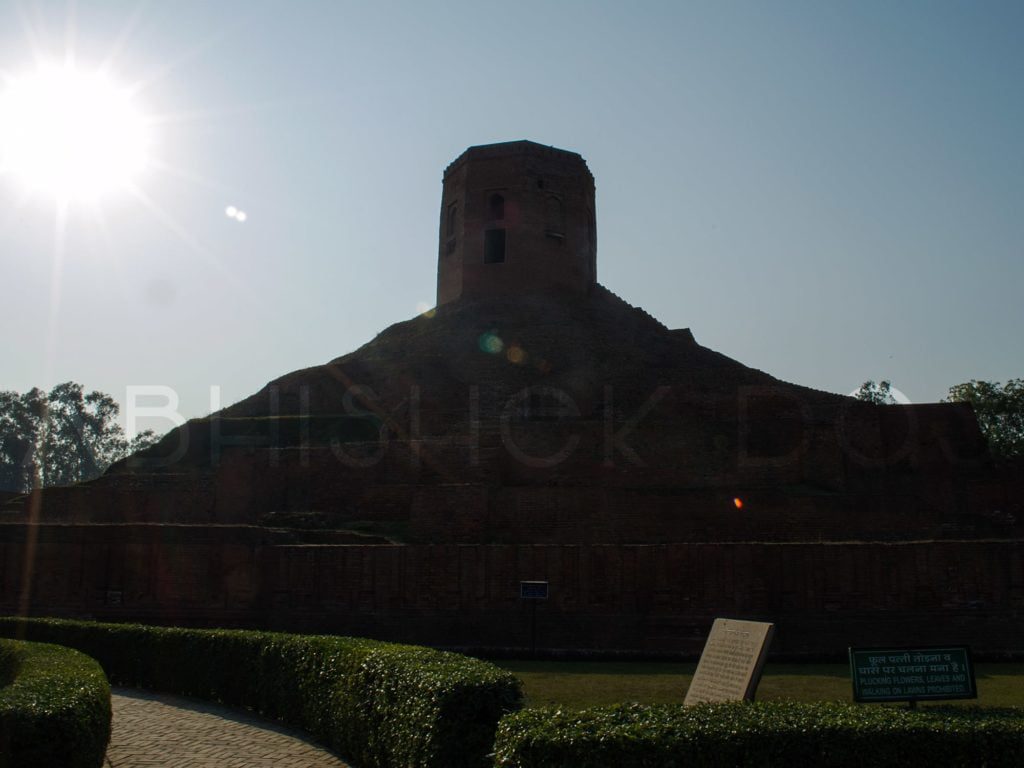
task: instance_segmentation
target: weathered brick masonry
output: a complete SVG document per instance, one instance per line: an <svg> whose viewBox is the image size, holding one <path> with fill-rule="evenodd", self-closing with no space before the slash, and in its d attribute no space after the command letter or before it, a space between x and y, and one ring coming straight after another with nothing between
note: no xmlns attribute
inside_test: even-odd
<svg viewBox="0 0 1024 768"><path fill-rule="evenodd" d="M776 621L776 653L838 654L850 643L964 642L991 653L1024 652L1024 471L994 464L970 407L962 405L877 406L783 382L700 345L688 329L670 329L597 283L593 178L580 155L524 141L467 149L445 172L439 231L437 310L387 328L362 348L321 366L290 373L212 417L194 420L96 481L0 503L1 606L5 611L342 632L453 646L525 647L529 607L517 598L519 580L548 579L552 598L538 606L538 644L550 648L695 654L715 615Z"/></svg>
<svg viewBox="0 0 1024 768"><path fill-rule="evenodd" d="M552 598L539 606L539 641L551 648L697 653L714 615L743 616L773 620L780 626L773 650L789 654L841 653L847 644L944 641L972 643L978 652L1002 652L1018 646L1024 598L1024 545L1021 541L714 543L683 543L648 545L293 545L252 526L42 526L32 567L31 603L58 614L190 624L261 626L367 635L398 640L478 647L522 647L529 644L527 607L516 596L519 579L548 579ZM20 601L26 549L19 533L6 531L0 549L3 607L13 611Z"/></svg>

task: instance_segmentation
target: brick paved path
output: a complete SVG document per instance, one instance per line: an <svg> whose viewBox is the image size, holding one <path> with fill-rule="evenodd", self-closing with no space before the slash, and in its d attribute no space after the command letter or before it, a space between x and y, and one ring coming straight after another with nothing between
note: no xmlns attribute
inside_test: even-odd
<svg viewBox="0 0 1024 768"><path fill-rule="evenodd" d="M112 734L105 765L114 768L259 768L266 765L281 768L349 768L343 762L324 749L309 742L302 735L243 710L234 710L192 699L132 689L114 688L112 700L113 712Z"/></svg>

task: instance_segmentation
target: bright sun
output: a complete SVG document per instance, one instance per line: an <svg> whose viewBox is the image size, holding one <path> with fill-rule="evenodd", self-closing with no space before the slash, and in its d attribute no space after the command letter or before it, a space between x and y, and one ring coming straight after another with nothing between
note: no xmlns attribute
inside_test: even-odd
<svg viewBox="0 0 1024 768"><path fill-rule="evenodd" d="M149 163L150 132L147 120L134 108L129 90L118 86L101 73L82 72L69 65L62 66L46 65L25 76L7 80L0 95L0 172L17 176L31 189L50 195L61 201L80 199L92 200L117 189L127 187Z"/></svg>

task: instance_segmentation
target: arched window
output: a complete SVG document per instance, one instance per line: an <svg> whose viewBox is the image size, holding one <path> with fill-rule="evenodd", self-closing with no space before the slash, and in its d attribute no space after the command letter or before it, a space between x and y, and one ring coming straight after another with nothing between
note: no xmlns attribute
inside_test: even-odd
<svg viewBox="0 0 1024 768"><path fill-rule="evenodd" d="M505 201L502 195L495 193L490 196L489 205L490 220L504 220L504 213Z"/></svg>

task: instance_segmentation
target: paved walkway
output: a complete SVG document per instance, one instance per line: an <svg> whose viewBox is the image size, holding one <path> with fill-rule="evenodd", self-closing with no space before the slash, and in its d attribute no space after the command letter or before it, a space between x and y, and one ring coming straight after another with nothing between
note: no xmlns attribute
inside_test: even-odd
<svg viewBox="0 0 1024 768"><path fill-rule="evenodd" d="M132 689L114 688L112 699L113 712L112 735L105 765L114 768L256 768L264 766L279 768L349 768L346 764L323 748L309 742L303 735L244 711L231 709L193 699Z"/></svg>

